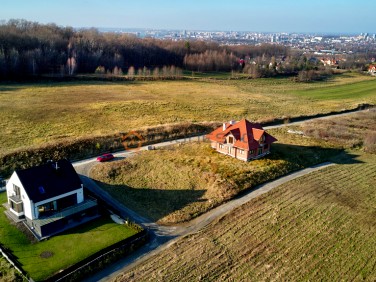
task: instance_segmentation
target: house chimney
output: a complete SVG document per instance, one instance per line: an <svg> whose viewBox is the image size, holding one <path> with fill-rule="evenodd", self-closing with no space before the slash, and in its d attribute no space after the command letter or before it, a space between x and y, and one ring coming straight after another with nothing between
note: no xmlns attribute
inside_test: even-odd
<svg viewBox="0 0 376 282"><path fill-rule="evenodd" d="M223 123L223 131L225 131L227 127L226 123Z"/></svg>
<svg viewBox="0 0 376 282"><path fill-rule="evenodd" d="M233 120L232 120L228 123L230 123L230 125L233 125L237 122Z"/></svg>

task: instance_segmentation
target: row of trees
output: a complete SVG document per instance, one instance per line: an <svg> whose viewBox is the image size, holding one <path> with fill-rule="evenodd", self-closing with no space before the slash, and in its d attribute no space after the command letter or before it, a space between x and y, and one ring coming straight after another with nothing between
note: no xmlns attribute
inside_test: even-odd
<svg viewBox="0 0 376 282"><path fill-rule="evenodd" d="M238 67L237 63L238 57L251 56L285 54L289 52L287 48L270 45L258 46L221 46L217 43L200 41L178 41L149 39L141 39L131 35L110 33L100 33L96 29L82 30L75 30L70 27L62 27L52 24L45 25L23 20L11 20L0 26L0 72L1 78L9 78L40 75L45 74L72 75L78 73L94 73L100 65L107 71L118 72L116 69L126 72L132 66L137 70L145 68L152 69L163 69L163 66L174 66L196 71L228 71Z"/></svg>
<svg viewBox="0 0 376 282"><path fill-rule="evenodd" d="M283 46L267 44L255 46L244 45L238 46L224 46L213 42L197 41L183 41L161 40L147 38L141 39L131 35L111 33L100 33L96 29L82 30L75 30L70 27L62 27L52 24L44 25L23 20L11 20L0 26L0 79L24 78L26 76L35 76L44 74L63 75L73 75L79 73L101 73L118 75L122 74L138 76L151 76L156 77L179 76L182 68L194 71L229 71L234 70L244 72L255 78L283 74L296 75L300 71L318 70L323 66L303 54ZM343 62L340 67L360 67L367 60L364 56L360 58L354 55Z"/></svg>
<svg viewBox="0 0 376 282"><path fill-rule="evenodd" d="M176 67L172 65L173 66L164 66L160 68L158 67L153 68L149 68L145 67L136 69L136 68L132 66L128 68L128 70L125 74L122 69L116 66L112 69L107 69L103 66L99 66L95 71L96 74L103 74L114 76L126 76L129 78L151 78L155 79L176 78L180 78L183 76L183 72L181 68Z"/></svg>

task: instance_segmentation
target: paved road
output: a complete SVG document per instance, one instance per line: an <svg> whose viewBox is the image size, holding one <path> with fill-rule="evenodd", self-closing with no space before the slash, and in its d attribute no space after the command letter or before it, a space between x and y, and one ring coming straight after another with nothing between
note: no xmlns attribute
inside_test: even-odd
<svg viewBox="0 0 376 282"><path fill-rule="evenodd" d="M232 200L198 217L186 224L170 227L160 226L147 220L140 224L148 228L151 234L151 241L131 255L115 263L84 281L107 281L114 278L121 273L130 269L141 263L156 254L164 250L174 243L182 237L199 231L216 219L221 217L232 211L236 208L261 195L287 182L310 173L327 167L333 165L332 163L324 163L311 167L289 174L278 179L258 186L241 197ZM128 209L124 209L125 214Z"/></svg>
<svg viewBox="0 0 376 282"><path fill-rule="evenodd" d="M261 185L239 198L234 199L204 214L185 224L174 226L163 226L159 225L129 209L113 198L105 191L100 188L93 180L88 177L90 170L96 163L95 158L75 162L73 165L80 176L85 186L86 187L119 211L121 216L132 220L148 230L151 236L150 242L131 255L110 266L84 281L106 281L131 268L147 259L151 256L167 248L177 240L182 237L200 230L218 218L221 217L254 198L259 196L284 183L312 172L329 166L334 164L329 163L325 163L296 172L287 175L276 180ZM172 141L164 142L153 145L156 148L189 141L203 141L204 135L195 137L185 138ZM137 154L138 151L147 150L147 146L138 149L119 152L114 154L116 160L122 159ZM266 129L302 124L307 121L300 121L286 124L264 127ZM339 116L349 115L356 112L338 114L327 117L323 117L311 119L310 121L315 120L326 119Z"/></svg>

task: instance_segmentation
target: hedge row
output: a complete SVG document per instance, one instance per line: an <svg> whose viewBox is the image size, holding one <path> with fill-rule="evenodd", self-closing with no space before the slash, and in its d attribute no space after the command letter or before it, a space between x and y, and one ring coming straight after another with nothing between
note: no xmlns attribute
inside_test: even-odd
<svg viewBox="0 0 376 282"><path fill-rule="evenodd" d="M49 160L55 161L64 158L71 160L77 160L95 156L105 152L112 152L160 142L179 138L190 137L208 132L219 126L219 123L206 123L198 124L187 123L183 124L179 124L153 127L141 130L126 132L122 132L111 135L78 138L76 139L71 139L55 143L47 143L41 146L23 149L19 149L7 154L0 155L0 177L8 177L14 170L27 168L45 163Z"/></svg>

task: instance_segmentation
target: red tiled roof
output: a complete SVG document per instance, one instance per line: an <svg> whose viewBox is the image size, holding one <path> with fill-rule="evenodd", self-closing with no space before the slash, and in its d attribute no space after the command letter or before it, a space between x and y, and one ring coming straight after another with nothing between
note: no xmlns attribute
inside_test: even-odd
<svg viewBox="0 0 376 282"><path fill-rule="evenodd" d="M228 134L232 134L236 140L233 146L243 149L249 150L258 148L261 137L264 136L266 144L270 144L278 140L266 132L265 132L261 125L256 123L252 123L245 119L243 119L237 123L232 125L226 122L226 128L224 131L222 126L218 128L206 136L209 140L214 141L221 143L225 143L225 139Z"/></svg>

